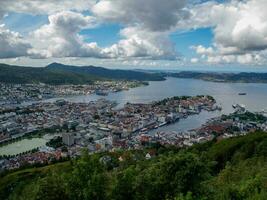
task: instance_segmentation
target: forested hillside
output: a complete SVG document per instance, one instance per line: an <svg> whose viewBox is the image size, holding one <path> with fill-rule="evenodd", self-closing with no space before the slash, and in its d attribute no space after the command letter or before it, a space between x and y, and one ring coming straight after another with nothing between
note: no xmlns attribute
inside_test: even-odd
<svg viewBox="0 0 267 200"><path fill-rule="evenodd" d="M94 75L94 76L108 79L119 80L129 80L150 81L159 81L164 80L163 76L159 74L155 73L142 72L133 70L131 70L109 69L101 67L89 66L83 66L79 67L77 66L65 65L58 63L53 63L49 65L45 68L52 70L63 70L67 72L71 72L78 73Z"/></svg>
<svg viewBox="0 0 267 200"><path fill-rule="evenodd" d="M155 74L149 73L139 72L128 70L112 70L94 66L84 67L71 66L63 65L58 63L54 63L44 67L29 67L15 66L3 64L0 64L0 83L13 83L18 84L35 83L58 84L88 84L92 83L97 80L129 80L148 81L165 80L162 76Z"/></svg>
<svg viewBox="0 0 267 200"><path fill-rule="evenodd" d="M81 158L67 162L40 168L27 169L11 173L2 177L0 181L0 199L38 199L42 200L61 199L67 200L84 199L103 200L108 199L121 200L125 199L148 200L187 200L214 199L218 200L223 199L227 200L231 199L235 200L242 199L267 199L267 133L257 132L246 136L201 144L185 149L179 149L172 147L167 148L157 145L150 147L143 151L126 151L89 155L85 153ZM152 159L146 159L147 152L151 155Z"/></svg>

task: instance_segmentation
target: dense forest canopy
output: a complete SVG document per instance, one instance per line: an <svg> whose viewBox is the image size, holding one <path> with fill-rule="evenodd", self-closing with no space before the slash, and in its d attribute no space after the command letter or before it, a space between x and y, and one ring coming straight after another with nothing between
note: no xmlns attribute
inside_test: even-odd
<svg viewBox="0 0 267 200"><path fill-rule="evenodd" d="M61 199L68 199L75 200L86 199L103 200L108 199L121 200L125 199L148 200L162 200L221 199L266 199L267 191L267 164L266 160L267 152L267 134L262 132L256 132L245 136L199 144L186 149L179 149L172 147L165 147L158 145L152 146L143 151L139 150L100 153L89 156L86 151L81 158L61 163L39 168L30 168L2 175L0 182L0 199L38 199L42 200ZM148 152L151 156L151 159L145 159Z"/></svg>

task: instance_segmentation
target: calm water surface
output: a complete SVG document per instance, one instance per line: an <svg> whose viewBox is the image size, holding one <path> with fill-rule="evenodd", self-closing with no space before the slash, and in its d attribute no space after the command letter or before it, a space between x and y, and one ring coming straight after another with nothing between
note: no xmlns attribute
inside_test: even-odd
<svg viewBox="0 0 267 200"><path fill-rule="evenodd" d="M255 111L260 111L267 108L267 84L251 83L218 83L192 79L187 79L169 78L165 81L160 81L150 82L149 86L135 88L128 91L124 91L116 93L112 93L107 96L90 95L86 96L82 96L70 97L64 99L75 102L87 102L103 98L114 101L118 102L120 108L127 102L136 103L148 103L154 101L163 99L167 97L187 95L189 96L202 95L210 95L214 97L219 105L221 105L223 109L222 112L226 114L232 112L232 105L237 103L245 105L248 110ZM243 96L238 95L239 92L243 93L247 93L247 95ZM47 101L54 101L57 99L51 99Z"/></svg>
<svg viewBox="0 0 267 200"><path fill-rule="evenodd" d="M223 108L221 112L218 111L214 112L202 112L198 115L194 115L181 120L177 123L154 130L151 132L162 131L175 131L180 132L185 131L199 127L209 119L223 114L227 114L233 112L232 105L235 104L244 104L248 110L255 111L262 111L263 109L267 109L267 84L249 83L218 83L192 79L188 79L168 78L166 81L150 82L149 86L135 88L128 91L124 91L116 93L112 93L105 97L96 95L80 96L64 98L67 100L74 102L87 102L103 98L110 100L115 101L119 104L118 107L123 107L124 104L128 102L135 103L147 103L163 99L167 97L187 95L189 96L202 95L210 95L214 97L219 105ZM26 151L34 148L43 142L38 140L27 141L23 141L6 146L6 148L0 148L0 156L4 152L10 152L10 154L16 154L22 151ZM247 93L247 95L243 96L238 95L238 93ZM50 102L58 99L54 98L54 99L46 100Z"/></svg>
<svg viewBox="0 0 267 200"><path fill-rule="evenodd" d="M70 97L66 98L66 100L77 102L87 102L103 98L110 100L115 101L119 104L118 107L123 107L125 103L129 102L134 103L147 103L163 99L167 97L188 95L186 96L205 95L210 95L214 97L219 105L223 108L221 112L203 112L198 115L194 115L181 120L177 123L157 129L156 131L176 131L181 132L199 127L209 119L214 117L233 112L232 104L244 104L249 111L261 111L265 109L267 110L267 84L251 83L218 83L192 79L187 79L169 78L165 81L160 81L150 82L149 86L135 88L128 91L124 91L116 93L111 93L107 96L103 97L103 96L94 95ZM247 95L243 96L238 95L238 93L247 93ZM48 101L54 101L57 99L52 99Z"/></svg>
<svg viewBox="0 0 267 200"><path fill-rule="evenodd" d="M34 138L32 139L24 139L20 141L16 142L13 143L2 147L0 147L0 155L15 155L21 153L26 152L33 149L43 146L46 144L47 140L46 140L42 138Z"/></svg>

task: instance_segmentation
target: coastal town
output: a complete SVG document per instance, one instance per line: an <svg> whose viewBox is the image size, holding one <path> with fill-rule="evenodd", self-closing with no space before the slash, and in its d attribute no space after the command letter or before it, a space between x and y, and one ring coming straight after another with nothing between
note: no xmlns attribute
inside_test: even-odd
<svg viewBox="0 0 267 200"><path fill-rule="evenodd" d="M17 155L1 155L0 166L2 170L19 168L25 165L39 164L43 164L79 156L81 153L82 149L86 149L91 153L106 151L114 151L122 149L142 149L152 144L173 145L178 147L189 146L194 144L211 140L236 136L236 133L246 134L255 130L267 130L266 115L255 113L251 113L241 106L236 106L236 112L228 116L223 116L211 119L205 124L198 128L184 132L166 131L156 131L156 135L150 132L163 126L167 126L172 123L179 123L179 120L184 119L191 115L196 115L203 111L211 112L221 110L213 97L201 95L199 96L177 96L145 104L139 103L126 103L123 108L118 108L116 102L110 101L103 98L86 103L75 103L60 99L53 102L46 102L38 101L28 105L17 107L1 107L0 114L0 137L1 147L17 141L30 138L50 136L46 144L40 147L26 152L22 152ZM108 81L106 84L102 83L100 87L95 87L92 91L96 92L96 90L107 91L112 91L128 89L130 87L136 87L135 83L129 83L122 87L123 83L111 84ZM74 86L67 87L61 90L67 92L62 94L69 94L74 91L78 91L78 94L88 94L85 89L80 87L79 90Z"/></svg>
<svg viewBox="0 0 267 200"><path fill-rule="evenodd" d="M97 81L90 85L52 85L40 83L38 84L12 84L0 83L0 113L2 108L6 108L13 107L17 105L20 105L24 103L31 102L40 101L48 99L79 95L86 95L95 94L99 95L104 96L108 95L110 93L128 90L132 88L148 85L148 82L138 81L104 81Z"/></svg>
<svg viewBox="0 0 267 200"><path fill-rule="evenodd" d="M39 164L43 164L79 156L82 150L86 149L91 153L106 151L114 151L122 149L142 149L154 144L167 145L173 145L178 147L189 146L198 143L212 140L216 138L222 138L233 137L237 133L245 134L254 130L267 130L266 119L262 114L251 113L248 120L244 122L244 115L249 115L246 109L236 104L235 108L236 112L232 115L219 117L211 119L199 128L183 132L169 131L159 131L158 128L174 123L179 123L179 121L193 115L197 115L203 111L213 112L222 110L213 97L204 95L194 96L176 96L148 103L127 103L120 109L115 102L103 98L110 93L122 91L141 86L149 85L145 82L135 81L97 81L91 85L57 85L35 84L0 84L0 147L4 147L10 144L14 144L22 140L27 140L37 138L46 138L46 144L20 153L9 155L0 152L0 166L2 170L19 168L25 165ZM83 95L90 95L92 94L98 95L104 97L97 100L88 102L70 102L63 97ZM44 101L53 98L56 100L50 101ZM257 116L262 116L260 122Z"/></svg>
<svg viewBox="0 0 267 200"><path fill-rule="evenodd" d="M158 132L155 136L151 137L146 137L146 141L156 141L163 145L172 145L180 147L189 146L199 143L207 142L213 140L220 140L226 138L228 138L245 135L257 131L267 131L267 116L266 112L251 112L247 111L244 107L238 105L238 108L236 108L235 112L228 115L223 115L211 119L201 126L195 129L189 130L185 132L177 132L173 131L169 132Z"/></svg>
<svg viewBox="0 0 267 200"><path fill-rule="evenodd" d="M27 106L2 109L0 117L1 121L0 128L0 138L2 145L28 137L42 137L44 133L49 133L62 138L62 143L66 148L64 154L62 151L62 156L77 156L82 148L86 148L91 152L108 151L116 149L122 149L141 148L144 139L143 135L149 135L149 131L178 121L191 115L200 113L203 110L212 111L220 109L213 98L209 96L197 96L195 97L178 97L168 98L161 101L152 102L148 104L136 104L128 103L122 108L118 108L116 103L103 98L96 101L92 101L88 103L74 103L63 100L58 100L54 102L37 102ZM19 166L27 160L30 160L37 155L36 162L45 162L40 160L40 152L51 154L52 157L58 158L58 152L63 148L55 148L47 146L46 148L39 148L38 152L22 154L15 156L9 156L8 160L5 155L1 155L7 163L15 159L22 160L21 162L15 162L17 165L2 165L8 168L15 168ZM47 161L47 156L42 156Z"/></svg>

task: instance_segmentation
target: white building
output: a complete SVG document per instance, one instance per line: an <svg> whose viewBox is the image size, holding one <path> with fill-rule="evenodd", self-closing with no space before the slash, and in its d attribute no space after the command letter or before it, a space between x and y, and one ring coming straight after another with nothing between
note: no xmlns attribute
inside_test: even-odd
<svg viewBox="0 0 267 200"><path fill-rule="evenodd" d="M69 146L72 146L74 143L74 135L70 133L63 133L62 136L63 143Z"/></svg>

